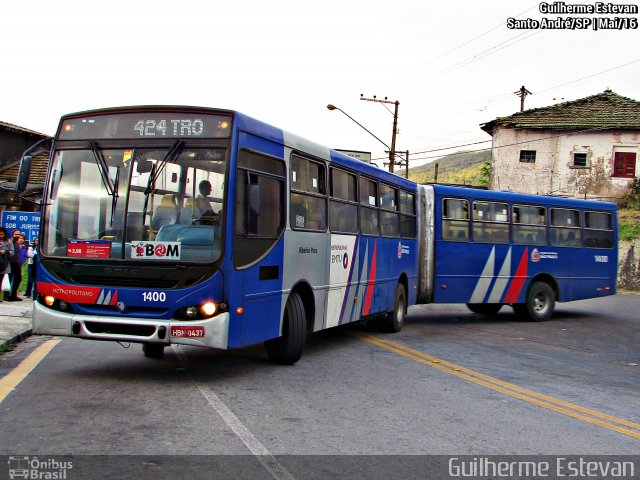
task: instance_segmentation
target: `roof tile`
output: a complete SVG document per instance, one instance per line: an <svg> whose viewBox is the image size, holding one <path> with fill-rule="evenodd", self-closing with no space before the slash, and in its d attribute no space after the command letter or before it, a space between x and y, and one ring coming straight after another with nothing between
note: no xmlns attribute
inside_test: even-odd
<svg viewBox="0 0 640 480"><path fill-rule="evenodd" d="M501 117L481 125L483 130L491 134L496 126L512 128L551 129L640 129L640 102L619 95L607 89L605 92L577 100L546 107L528 110L505 117Z"/></svg>

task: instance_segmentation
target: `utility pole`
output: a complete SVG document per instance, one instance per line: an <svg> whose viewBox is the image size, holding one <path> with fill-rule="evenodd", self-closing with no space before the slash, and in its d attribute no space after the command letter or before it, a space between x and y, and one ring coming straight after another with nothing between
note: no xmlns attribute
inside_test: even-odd
<svg viewBox="0 0 640 480"><path fill-rule="evenodd" d="M521 101L520 102L520 112L524 112L524 101L526 96L531 94L531 92L527 90L524 86L520 86L522 87L517 91L513 93L520 97Z"/></svg>
<svg viewBox="0 0 640 480"><path fill-rule="evenodd" d="M395 157L395 149L396 141L397 127L398 113L399 101L389 101L386 96L384 99L379 99L375 96L372 98L366 98L361 93L361 100L381 103L386 104L395 104L393 126L391 147L389 153L389 172L394 173Z"/></svg>

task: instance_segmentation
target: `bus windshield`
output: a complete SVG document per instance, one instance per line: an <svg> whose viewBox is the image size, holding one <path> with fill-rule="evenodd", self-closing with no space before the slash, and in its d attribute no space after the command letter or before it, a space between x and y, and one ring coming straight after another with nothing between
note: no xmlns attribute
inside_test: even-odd
<svg viewBox="0 0 640 480"><path fill-rule="evenodd" d="M47 191L42 250L45 255L60 257L70 257L207 262L213 262L219 257L221 249L220 224L225 195L226 147L188 148L181 142L161 148L101 148L92 142L87 148L59 149L54 152Z"/></svg>

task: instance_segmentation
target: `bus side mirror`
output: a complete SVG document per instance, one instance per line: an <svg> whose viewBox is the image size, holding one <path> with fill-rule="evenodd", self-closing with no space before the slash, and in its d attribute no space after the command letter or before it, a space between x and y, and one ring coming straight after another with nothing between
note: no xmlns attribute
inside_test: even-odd
<svg viewBox="0 0 640 480"><path fill-rule="evenodd" d="M15 191L18 193L24 192L26 190L30 174L32 159L31 153L35 151L36 155L50 150L53 138L51 137L47 137L40 140L26 150L22 156L16 183Z"/></svg>
<svg viewBox="0 0 640 480"><path fill-rule="evenodd" d="M24 192L26 189L30 175L32 156L28 155L24 155L21 160L17 179L16 186L16 192L19 193Z"/></svg>

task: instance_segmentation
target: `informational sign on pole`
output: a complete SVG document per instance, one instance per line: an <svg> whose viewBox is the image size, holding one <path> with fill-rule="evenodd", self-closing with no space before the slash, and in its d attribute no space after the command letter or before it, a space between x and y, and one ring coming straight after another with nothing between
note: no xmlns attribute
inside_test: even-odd
<svg viewBox="0 0 640 480"><path fill-rule="evenodd" d="M9 231L9 235L11 235L12 231L17 229L24 233L26 240L30 243L32 243L34 238L39 237L39 229L41 216L40 212L2 211L1 224Z"/></svg>

